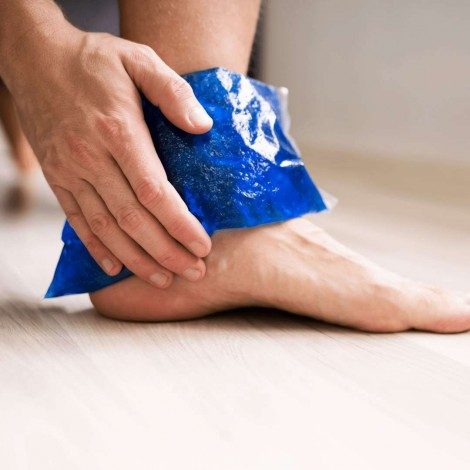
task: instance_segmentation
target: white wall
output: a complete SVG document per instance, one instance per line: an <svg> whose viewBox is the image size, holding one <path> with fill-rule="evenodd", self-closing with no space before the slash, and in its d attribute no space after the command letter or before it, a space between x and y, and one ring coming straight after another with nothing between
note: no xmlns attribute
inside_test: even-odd
<svg viewBox="0 0 470 470"><path fill-rule="evenodd" d="M265 12L266 26L263 56L263 80L290 88L291 112L293 116L293 133L304 147L347 151L409 158L450 159L470 162L470 0L268 0Z"/></svg>

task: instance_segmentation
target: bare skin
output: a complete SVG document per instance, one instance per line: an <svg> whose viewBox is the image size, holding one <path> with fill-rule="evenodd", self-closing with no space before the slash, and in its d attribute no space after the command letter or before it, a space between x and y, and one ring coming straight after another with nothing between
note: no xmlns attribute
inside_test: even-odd
<svg viewBox="0 0 470 470"><path fill-rule="evenodd" d="M152 47L163 60L174 70L180 74L215 67L223 67L243 73L247 71L258 18L261 0L180 0L176 1L168 0L120 0L121 22L121 34L126 39Z"/></svg>
<svg viewBox="0 0 470 470"><path fill-rule="evenodd" d="M432 287L424 286L386 271L335 241L322 230L305 219L295 219L287 222L251 229L222 231L213 236L211 254L206 258L207 274L203 280L195 284L178 277L167 290L157 290L134 276L90 295L91 300L99 312L108 317L125 320L158 321L190 319L211 314L221 310L250 306L272 307L342 325L373 332L392 332L415 329L446 333L470 330L470 307L469 300ZM249 52L256 19L256 14L247 15L240 24L232 19L236 13L230 9L238 5L238 12L249 5L242 1L221 2L220 10L207 0L188 2L155 2L143 0L137 9L134 2L121 0L121 6L128 15L123 15L123 29L129 37L154 47L179 73L220 65L246 73ZM165 30L171 28L178 31L181 39L171 43L165 39ZM214 33L205 28L206 21L196 21L203 13L210 16L209 23L221 28ZM248 46L235 46L242 36L236 32L244 24ZM141 14L130 15L132 5ZM160 24L160 18L166 14L171 16ZM205 38L204 46L198 42L200 37ZM159 6L166 5L168 9L159 10ZM207 47L207 41L212 42L213 47ZM171 25L175 20L178 28Z"/></svg>
<svg viewBox="0 0 470 470"><path fill-rule="evenodd" d="M210 238L167 179L144 121L138 90L147 96L173 124L187 132L197 134L206 132L212 127L212 121L195 97L190 86L149 47L106 34L83 32L69 24L52 0L0 0L0 75L12 95L23 129L38 159L45 176L71 224L92 256L109 275L117 274L125 265L141 278L155 286L163 288L171 284L174 273L193 281L201 279L206 274L203 259L210 251Z"/></svg>
<svg viewBox="0 0 470 470"><path fill-rule="evenodd" d="M99 312L106 316L124 320L159 321L188 319L208 315L221 310L250 306L271 307L337 324L373 332L394 332L415 329L444 333L460 332L470 329L470 303L466 299L441 290L416 283L385 270L340 244L319 228L305 219L295 219L287 222L251 229L223 231L213 236L213 248L206 260L208 269L205 279L195 285L179 278L165 291L154 289L134 276L90 295L91 300Z"/></svg>

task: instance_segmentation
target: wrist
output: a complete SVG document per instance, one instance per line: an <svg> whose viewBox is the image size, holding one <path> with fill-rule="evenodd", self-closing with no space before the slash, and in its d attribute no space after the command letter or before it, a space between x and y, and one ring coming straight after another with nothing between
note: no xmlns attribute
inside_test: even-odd
<svg viewBox="0 0 470 470"><path fill-rule="evenodd" d="M14 86L16 81L37 71L39 63L47 60L50 48L55 45L60 47L61 37L70 30L78 31L65 19L61 11L53 2L45 1L38 1L32 8L29 1L7 2L10 6L6 6L0 1L0 16L7 19L0 26L0 75L10 89Z"/></svg>

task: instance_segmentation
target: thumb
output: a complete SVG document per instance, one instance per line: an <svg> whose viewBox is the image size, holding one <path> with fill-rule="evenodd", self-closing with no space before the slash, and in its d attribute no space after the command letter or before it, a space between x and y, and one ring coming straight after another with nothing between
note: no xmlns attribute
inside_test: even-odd
<svg viewBox="0 0 470 470"><path fill-rule="evenodd" d="M122 55L122 62L127 72L135 84L154 105L159 107L168 120L178 127L187 132L195 134L205 133L212 127L213 121L196 98L190 85L164 62L151 47L133 44L133 50Z"/></svg>

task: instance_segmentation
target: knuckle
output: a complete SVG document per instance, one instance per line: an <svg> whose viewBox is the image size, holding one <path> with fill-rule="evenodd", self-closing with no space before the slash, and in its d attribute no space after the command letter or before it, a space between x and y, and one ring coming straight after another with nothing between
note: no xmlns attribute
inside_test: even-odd
<svg viewBox="0 0 470 470"><path fill-rule="evenodd" d="M129 59L133 66L137 68L140 79L141 82L150 82L158 72L160 63L159 58L155 51L150 47L146 45L133 45L129 53Z"/></svg>
<svg viewBox="0 0 470 470"><path fill-rule="evenodd" d="M168 79L163 88L164 92L171 96L173 98L179 101L184 101L190 99L193 95L192 89L190 85L181 77L172 75Z"/></svg>
<svg viewBox="0 0 470 470"><path fill-rule="evenodd" d="M140 45L132 50L133 59L139 62L150 63L154 63L157 56L156 52L149 46L147 45Z"/></svg>
<svg viewBox="0 0 470 470"><path fill-rule="evenodd" d="M74 135L70 135L65 137L69 150L71 157L82 165L88 166L93 166L94 162L92 156L92 152L91 152L88 144L82 137Z"/></svg>
<svg viewBox="0 0 470 470"><path fill-rule="evenodd" d="M83 201L86 197L88 192L88 188L86 186L75 181L72 185L71 188L73 192L73 194L77 201Z"/></svg>
<svg viewBox="0 0 470 470"><path fill-rule="evenodd" d="M177 252L167 252L160 254L157 258L158 263L163 266L167 267L176 265L178 261L178 257Z"/></svg>
<svg viewBox="0 0 470 470"><path fill-rule="evenodd" d="M182 217L178 217L170 221L167 225L167 229L173 236L177 238L183 235L187 232L187 225L186 220Z"/></svg>
<svg viewBox="0 0 470 470"><path fill-rule="evenodd" d="M138 272L142 272L147 260L145 255L140 254L136 254L131 256L129 261L126 265L131 271L135 273Z"/></svg>
<svg viewBox="0 0 470 470"><path fill-rule="evenodd" d="M109 56L109 48L116 40L116 36L110 33L106 32L96 32L98 33L93 33L96 39L95 45L96 44L98 45L103 44L103 48L104 46Z"/></svg>
<svg viewBox="0 0 470 470"><path fill-rule="evenodd" d="M121 141L119 145L120 149L119 152L116 152L116 158L124 164L130 164L134 166L141 158L141 154L140 150L139 145L132 141L131 142L130 138Z"/></svg>
<svg viewBox="0 0 470 470"><path fill-rule="evenodd" d="M97 254L98 251L101 246L101 244L95 236L91 235L90 235L86 237L82 240L88 251L92 254Z"/></svg>
<svg viewBox="0 0 470 470"><path fill-rule="evenodd" d="M142 218L139 212L138 208L133 205L129 205L121 208L116 212L116 217L118 224L124 231L128 232L136 232L141 228L142 224Z"/></svg>
<svg viewBox="0 0 470 470"><path fill-rule="evenodd" d="M160 204L165 198L165 194L164 185L160 183L155 182L149 179L144 179L136 185L135 192L138 199L140 203L147 207L153 207Z"/></svg>
<svg viewBox="0 0 470 470"><path fill-rule="evenodd" d="M92 71L101 64L109 62L112 48L112 44L115 39L110 33L92 33L90 34L85 34L81 43L80 56L81 62L86 70Z"/></svg>
<svg viewBox="0 0 470 470"><path fill-rule="evenodd" d="M71 210L66 210L68 209L64 210L66 217L68 221L73 228L77 227L81 221L82 217L81 213L77 211Z"/></svg>
<svg viewBox="0 0 470 470"><path fill-rule="evenodd" d="M89 225L92 232L98 236L103 236L109 229L112 223L111 217L107 214L103 213L94 213L90 218Z"/></svg>
<svg viewBox="0 0 470 470"><path fill-rule="evenodd" d="M157 55L153 48L145 44L141 44L140 46L140 50L144 53L153 58L157 56Z"/></svg>
<svg viewBox="0 0 470 470"><path fill-rule="evenodd" d="M96 118L96 125L97 129L101 132L105 139L112 142L119 142L127 140L129 133L129 125L127 119L123 113L116 112L101 115Z"/></svg>

